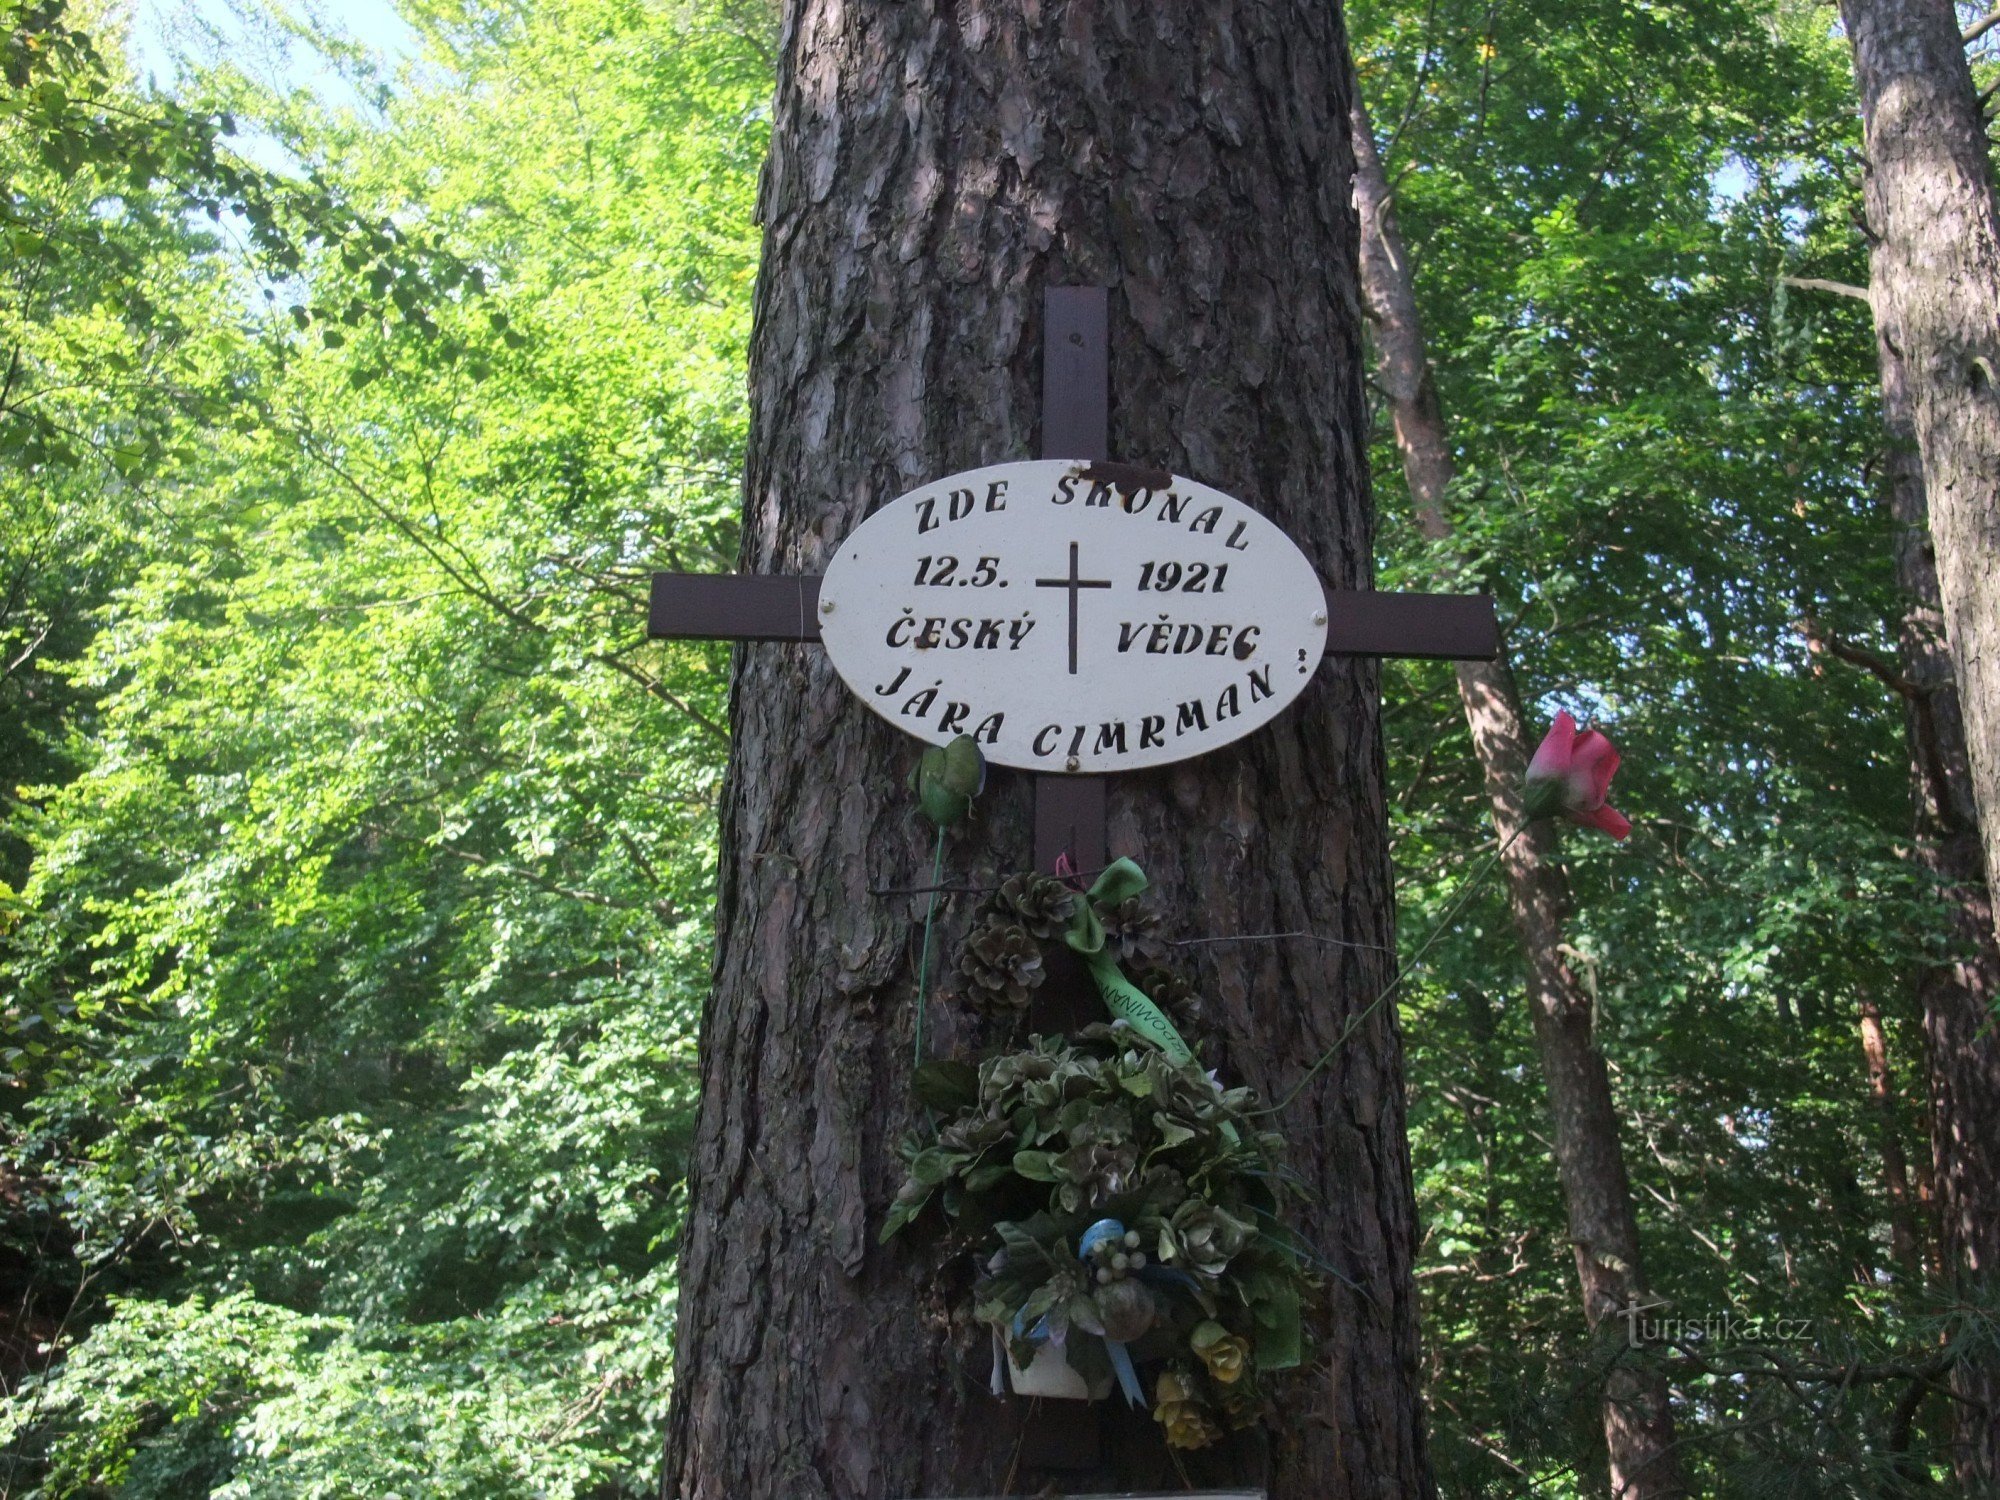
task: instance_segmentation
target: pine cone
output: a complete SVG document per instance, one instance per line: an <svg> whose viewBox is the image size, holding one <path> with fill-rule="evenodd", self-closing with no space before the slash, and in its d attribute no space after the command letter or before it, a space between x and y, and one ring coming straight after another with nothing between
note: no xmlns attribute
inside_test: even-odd
<svg viewBox="0 0 2000 1500"><path fill-rule="evenodd" d="M1133 983L1166 1012L1170 1019L1183 1029L1199 1029L1205 1021L1205 1007L1201 996L1180 973L1156 966L1138 970L1132 974Z"/></svg>
<svg viewBox="0 0 2000 1500"><path fill-rule="evenodd" d="M1058 937L1067 927L1077 908L1079 894L1054 877L1038 873L1017 874L1004 882L992 903L997 910L1013 913L1027 930L1038 938L1051 939Z"/></svg>
<svg viewBox="0 0 2000 1500"><path fill-rule="evenodd" d="M1122 964L1149 963L1163 957L1167 945L1158 932L1159 916L1143 905L1140 897L1134 896L1114 907L1099 907L1099 914L1105 931L1107 946Z"/></svg>
<svg viewBox="0 0 2000 1500"><path fill-rule="evenodd" d="M982 1011L1022 1011L1027 1007L1032 993L1046 978L1040 943L1026 928L1013 920L990 920L969 935L959 963L959 972L968 982L968 1001Z"/></svg>

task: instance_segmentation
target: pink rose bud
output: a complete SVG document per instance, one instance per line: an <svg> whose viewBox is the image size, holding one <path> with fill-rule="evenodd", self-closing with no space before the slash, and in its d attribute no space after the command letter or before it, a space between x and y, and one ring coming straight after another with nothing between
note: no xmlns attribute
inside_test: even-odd
<svg viewBox="0 0 2000 1500"><path fill-rule="evenodd" d="M1525 814L1531 820L1560 814L1581 825L1602 830L1615 839L1624 839L1630 831L1630 821L1606 804L1611 781L1620 763L1619 753L1606 736L1595 729L1579 732L1570 713L1560 712L1527 766L1524 789Z"/></svg>

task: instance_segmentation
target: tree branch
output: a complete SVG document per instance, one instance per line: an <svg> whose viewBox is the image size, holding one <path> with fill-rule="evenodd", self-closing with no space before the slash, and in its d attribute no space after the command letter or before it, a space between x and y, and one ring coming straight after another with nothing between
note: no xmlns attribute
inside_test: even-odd
<svg viewBox="0 0 2000 1500"><path fill-rule="evenodd" d="M308 453L320 462L373 511L414 544L463 592L481 601L510 622L541 635L550 635L548 627L503 598L472 570L469 561L459 565L444 555L446 546L459 550L441 537L428 536L382 500L315 441L312 432L303 429L298 433ZM612 656L593 651L582 653L585 659L620 673L657 698L675 708L722 744L728 744L728 731L670 691L654 677Z"/></svg>
<svg viewBox="0 0 2000 1500"><path fill-rule="evenodd" d="M1686 1340L1665 1341L1675 1353L1661 1359L1669 1367L1724 1378L1769 1372L1796 1384L1851 1386L1858 1382L1920 1381L1933 1383L1948 1373L1957 1360L1957 1353L1947 1350L1921 1363L1893 1360L1878 1363L1818 1364L1791 1360L1781 1355L1773 1345L1746 1342L1705 1353Z"/></svg>
<svg viewBox="0 0 2000 1500"><path fill-rule="evenodd" d="M5 664L4 668L0 668L0 680L4 680L25 665L46 640L54 629L55 621L53 615L27 643L15 658Z"/></svg>
<svg viewBox="0 0 2000 1500"><path fill-rule="evenodd" d="M1956 804L1952 795L1950 775L1943 756L1931 700L1934 690L1907 678L1895 665L1879 655L1843 639L1808 616L1797 625L1812 651L1823 651L1868 672L1910 704L1916 726L1914 756L1940 818L1949 822Z"/></svg>
<svg viewBox="0 0 2000 1500"><path fill-rule="evenodd" d="M1961 37L1962 44L1969 45L1977 40L2000 23L2000 9L1996 9L1964 30Z"/></svg>
<svg viewBox="0 0 2000 1500"><path fill-rule="evenodd" d="M527 868L491 859L450 843L438 842L427 845L475 868L518 878L546 892L582 903L612 910L651 911L669 923L677 923L682 919L678 910L667 900L645 901L621 900L598 892L566 885ZM379 835L405 843L420 842L371 821L365 826Z"/></svg>
<svg viewBox="0 0 2000 1500"><path fill-rule="evenodd" d="M1794 288L1826 292L1855 299L1872 304L1871 294L1867 288L1828 279L1785 276L1780 278L1783 284Z"/></svg>
<svg viewBox="0 0 2000 1500"><path fill-rule="evenodd" d="M1809 617L1800 622L1799 629L1811 648L1824 651L1842 660L1861 667L1877 678L1893 692L1915 704L1928 699L1930 690L1904 676L1895 665L1878 654L1844 639Z"/></svg>

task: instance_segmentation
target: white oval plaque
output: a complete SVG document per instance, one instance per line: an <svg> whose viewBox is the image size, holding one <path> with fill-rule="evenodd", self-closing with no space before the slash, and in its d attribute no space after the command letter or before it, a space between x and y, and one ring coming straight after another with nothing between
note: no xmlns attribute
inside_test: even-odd
<svg viewBox="0 0 2000 1500"><path fill-rule="evenodd" d="M1266 724L1302 692L1323 655L1327 631L1325 595L1314 567L1279 528L1238 500L1177 475L1136 483L1137 470L1101 468L1070 459L1000 464L936 480L885 505L848 536L825 572L820 595L823 644L846 684L888 722L933 744L971 733L991 763L1052 772L1104 773L1169 763L1214 750Z"/></svg>

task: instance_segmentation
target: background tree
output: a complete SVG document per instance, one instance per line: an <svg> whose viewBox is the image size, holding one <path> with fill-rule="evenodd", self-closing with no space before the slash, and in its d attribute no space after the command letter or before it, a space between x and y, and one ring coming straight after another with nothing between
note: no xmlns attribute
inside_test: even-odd
<svg viewBox="0 0 2000 1500"><path fill-rule="evenodd" d="M1877 328L1887 446L1882 465L1883 486L1897 526L1896 567L1908 603L1899 641L1895 689L1905 700L1918 854L1947 895L1953 920L1950 948L1918 974L1917 999L1924 1024L1940 1259L1946 1287L1965 1298L1969 1327L1958 1330L1961 1351L1952 1371L1955 1470L1970 1494L2000 1482L2000 1345L1988 1328L1992 1268L2000 1264L2000 1040L1991 1021L2000 999L2000 945L1993 936L1991 897L1980 856L1977 810L1971 794L1963 722L1945 638L1923 481L1903 365ZM1878 660L1855 652L1871 671Z"/></svg>
<svg viewBox="0 0 2000 1500"><path fill-rule="evenodd" d="M712 858L721 677L714 652L643 650L643 571L658 558L698 563L734 545L727 485L740 451L753 183L768 81L762 35L728 12L656 14L590 3L514 14L411 8L431 72L385 93L361 64L357 106L269 96L231 68L186 83L181 102L255 123L369 214L421 221L491 275L489 290L413 299L370 258L323 240L286 280L255 279L225 248L180 261L182 346L230 353L181 366L150 493L139 497L79 465L70 524L123 544L49 672L82 708L47 731L66 757L7 819L32 859L6 957L14 1029L5 1156L18 1176L9 1229L31 1242L42 1322L76 1358L11 1388L0 1490L178 1496L215 1491L566 1495L641 1491L656 1460L673 1318L672 1243ZM120 234L130 205L87 176L63 185ZM165 322L134 307L138 345ZM97 258L64 267L74 296ZM111 93L110 106L145 111L145 95Z"/></svg>
<svg viewBox="0 0 2000 1500"><path fill-rule="evenodd" d="M1989 1021L2000 992L2000 960L1969 772L1964 726L1942 613L1927 502L1906 370L1878 318L1876 326L1885 444L1879 467L1881 491L1896 526L1893 557L1905 607L1894 663L1832 635L1815 631L1814 645L1876 676L1904 702L1917 856L1938 882L1952 918L1949 945L1936 962L1920 966L1914 990L1924 1027L1938 1262L1946 1287L1966 1296L1967 1323L1957 1333L1954 1466L1968 1488L1990 1482L1996 1476L1993 1414L2000 1411L1993 1365L2000 1351L1985 1325L1990 1315L1980 1286L1999 1255L2000 1216L1992 1208L2000 1183L2000 1041ZM1872 301L1870 290L1818 278L1801 278L1794 284Z"/></svg>
<svg viewBox="0 0 2000 1500"><path fill-rule="evenodd" d="M1496 661L1460 663L1456 669L1459 696L1487 791L1512 914L1527 962L1529 1002L1554 1131L1554 1141L1587 1324L1613 1346L1631 1333L1621 1315L1652 1303L1644 1278L1637 1224L1606 1064L1594 1041L1594 1001L1567 957L1565 925L1573 903L1558 852L1559 828L1552 820L1528 822L1523 781L1536 742L1504 650ZM1453 536L1444 501L1456 477L1456 466L1427 353L1410 266L1365 102L1357 96L1350 114L1357 158L1356 194L1361 234L1361 280L1375 348L1377 377L1389 411L1417 524L1426 540L1441 544ZM1667 1387L1662 1373L1611 1354L1602 1404L1612 1493L1637 1497L1683 1493Z"/></svg>
<svg viewBox="0 0 2000 1500"><path fill-rule="evenodd" d="M1890 534L1872 495L1874 369L1866 329L1846 304L1804 307L1779 278L1806 262L1846 273L1853 158L1837 44L1808 12L1718 5L1541 13L1444 5L1356 10L1363 89L1375 94L1444 408L1456 413L1448 547L1424 543L1388 423L1375 448L1391 577L1478 577L1505 600L1525 703L1608 722L1624 750L1635 837L1621 848L1567 845L1578 904L1564 956L1590 996L1591 1033L1608 1062L1648 1245L1646 1272L1672 1316L1797 1314L1792 1341L1677 1333L1664 1360L1692 1487L1702 1493L1895 1492L1946 1462L1951 1409L1929 1344L1948 1315L1919 1279L1894 1274L1885 1139L1855 1044L1855 1016L1876 1004L1897 1077L1914 1077L1921 1032L1897 978L1946 952L1947 910L1901 867L1903 756L1897 700L1811 649L1805 623L1888 652L1903 611L1889 574ZM1413 1145L1429 1239L1421 1266L1441 1483L1466 1490L1585 1486L1602 1371L1566 1307L1567 1229L1528 1077L1538 1071L1504 910L1478 908L1430 956L1412 1008ZM1390 739L1408 931L1420 933L1487 801L1447 674L1399 666ZM1803 1424L1822 1434L1808 1453L1786 1442Z"/></svg>
<svg viewBox="0 0 2000 1500"><path fill-rule="evenodd" d="M2000 883L2000 584L1989 561L2000 548L2000 215L1981 100L1975 89L1954 9L1946 0L1855 0L1841 7L1861 99L1874 305L1883 336L1903 363L1924 474L1946 631L1963 710L1972 787L1981 822L1989 887Z"/></svg>
<svg viewBox="0 0 2000 1500"><path fill-rule="evenodd" d="M1862 102L1870 282L1889 446L1883 465L1886 494L1899 527L1896 568L1910 605L1899 641L1898 689L1907 699L1919 846L1924 861L1954 898L1956 952L1920 978L1930 1075L1933 1151L1944 1269L1972 1309L1954 1372L1957 1474L1970 1489L2000 1485L2000 1346L1989 1324L2000 1215L2000 1044L1991 1021L2000 996L2000 949L1989 885L2000 868L1994 738L2000 719L1995 681L1990 557L2000 538L2000 494L1991 472L2000 442L1992 369L2000 351L2000 239L1985 114L1964 47L1992 28L1977 21L1962 37L1951 5L1844 8ZM1936 514L1930 496L1936 485L1948 496ZM1848 658L1879 669L1875 659L1849 649Z"/></svg>

